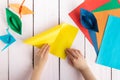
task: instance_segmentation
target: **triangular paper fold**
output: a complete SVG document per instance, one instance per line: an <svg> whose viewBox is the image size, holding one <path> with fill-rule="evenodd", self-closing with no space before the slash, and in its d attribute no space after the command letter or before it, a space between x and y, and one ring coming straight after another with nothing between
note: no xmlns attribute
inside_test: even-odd
<svg viewBox="0 0 120 80"><path fill-rule="evenodd" d="M119 0L109 0L111 1L107 3L93 11L94 12L104 11L107 10L116 9L120 8Z"/></svg>

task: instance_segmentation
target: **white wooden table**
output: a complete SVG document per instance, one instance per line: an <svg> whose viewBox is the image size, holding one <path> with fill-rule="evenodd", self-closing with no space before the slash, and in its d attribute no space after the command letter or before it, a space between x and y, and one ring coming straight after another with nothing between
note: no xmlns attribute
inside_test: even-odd
<svg viewBox="0 0 120 80"><path fill-rule="evenodd" d="M32 65L33 63L33 57L36 51L35 52L36 49L31 46L22 43L22 39L23 40L34 35L39 33L49 28L64 22L69 23L75 26L76 26L72 20L68 15L68 13L84 1L82 0L26 0L24 5L28 6L30 9L34 11L34 15L31 15L23 16L22 20L23 24L23 35L18 35L12 31L9 31L16 37L17 41L15 43L3 52L0 53L0 80L30 80L31 75L33 67ZM90 67L93 72L98 79L99 80L120 80L120 71L106 67L95 64L96 54L93 47L85 37L81 31L80 30L72 46L74 48L78 49L82 52L84 56L87 60ZM80 73L73 68L68 64L67 60L62 60L50 54L49 57L48 61L45 67L44 71L42 75L42 79L40 80L82 80L82 77ZM7 24L5 18L5 9L8 5L10 3L20 3L23 1L21 0L0 0L0 35L3 34L5 34L5 29L7 28ZM1 46L1 41L0 43L0 48Z"/></svg>

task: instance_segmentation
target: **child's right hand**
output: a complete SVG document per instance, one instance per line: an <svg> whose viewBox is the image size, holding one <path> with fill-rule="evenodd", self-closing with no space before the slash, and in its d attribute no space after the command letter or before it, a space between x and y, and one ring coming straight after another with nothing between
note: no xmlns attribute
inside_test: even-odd
<svg viewBox="0 0 120 80"><path fill-rule="evenodd" d="M79 50L69 48L65 50L66 53L69 61L72 66L81 71L82 71L88 68L88 66L86 62L86 61L83 56L80 52Z"/></svg>
<svg viewBox="0 0 120 80"><path fill-rule="evenodd" d="M72 66L79 70L82 74L83 75L85 80L96 80L95 76L93 74L89 68L86 62L86 61L82 55L79 50L73 49L72 49L68 48L70 49L66 49L66 51L65 51L70 62Z"/></svg>

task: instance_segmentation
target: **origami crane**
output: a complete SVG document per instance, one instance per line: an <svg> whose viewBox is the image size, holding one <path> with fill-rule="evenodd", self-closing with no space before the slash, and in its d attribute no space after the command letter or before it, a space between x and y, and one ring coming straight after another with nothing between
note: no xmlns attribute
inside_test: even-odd
<svg viewBox="0 0 120 80"><path fill-rule="evenodd" d="M88 31L92 40L92 43L95 49L96 53L98 53L98 44L97 43L96 32L100 31L98 29L97 21L94 15L92 15L94 14L86 10L81 8L80 11L80 15L81 13L80 17L80 21L83 27L86 27L84 28L88 29Z"/></svg>
<svg viewBox="0 0 120 80"><path fill-rule="evenodd" d="M10 45L16 41L14 37L9 33L8 28L7 31L6 29L7 33L8 34L0 36L0 40L4 43L7 45L2 49L2 51L9 47Z"/></svg>
<svg viewBox="0 0 120 80"><path fill-rule="evenodd" d="M22 6L21 10L20 14L21 12L21 15L33 14L33 11L32 11L28 8L26 6ZM11 9L12 9L16 12L19 13L19 10L21 5L19 4L11 4L9 5Z"/></svg>
<svg viewBox="0 0 120 80"><path fill-rule="evenodd" d="M62 25L58 25L44 32L42 32L42 33L35 36L26 40L24 40L24 43L33 45L37 47L42 47L40 46L46 43L48 43L50 46L50 51L52 54L57 56L63 59L65 59L66 55L64 51L66 48L70 48L73 42L76 35L77 35L78 29L75 27L69 24L60 24Z"/></svg>
<svg viewBox="0 0 120 80"><path fill-rule="evenodd" d="M33 14L33 13L30 9L25 6L23 6L23 5L25 1L26 0L23 0L21 4L11 4L8 6L20 15L21 18L23 16L21 15Z"/></svg>
<svg viewBox="0 0 120 80"><path fill-rule="evenodd" d="M20 18L14 13L7 8L6 9L6 14L7 22L10 28L14 31L19 34L22 34L22 23Z"/></svg>

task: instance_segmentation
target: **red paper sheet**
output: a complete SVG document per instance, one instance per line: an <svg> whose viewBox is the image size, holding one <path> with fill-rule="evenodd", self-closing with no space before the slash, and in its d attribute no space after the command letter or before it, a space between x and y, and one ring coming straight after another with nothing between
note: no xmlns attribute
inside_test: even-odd
<svg viewBox="0 0 120 80"><path fill-rule="evenodd" d="M110 1L111 0L85 0L85 2L80 5L71 12L70 11L69 15L77 25L87 38L90 42L92 45L92 41L89 34L88 30L81 25L80 20L80 8L83 8L89 11L95 10L97 8L101 6Z"/></svg>

